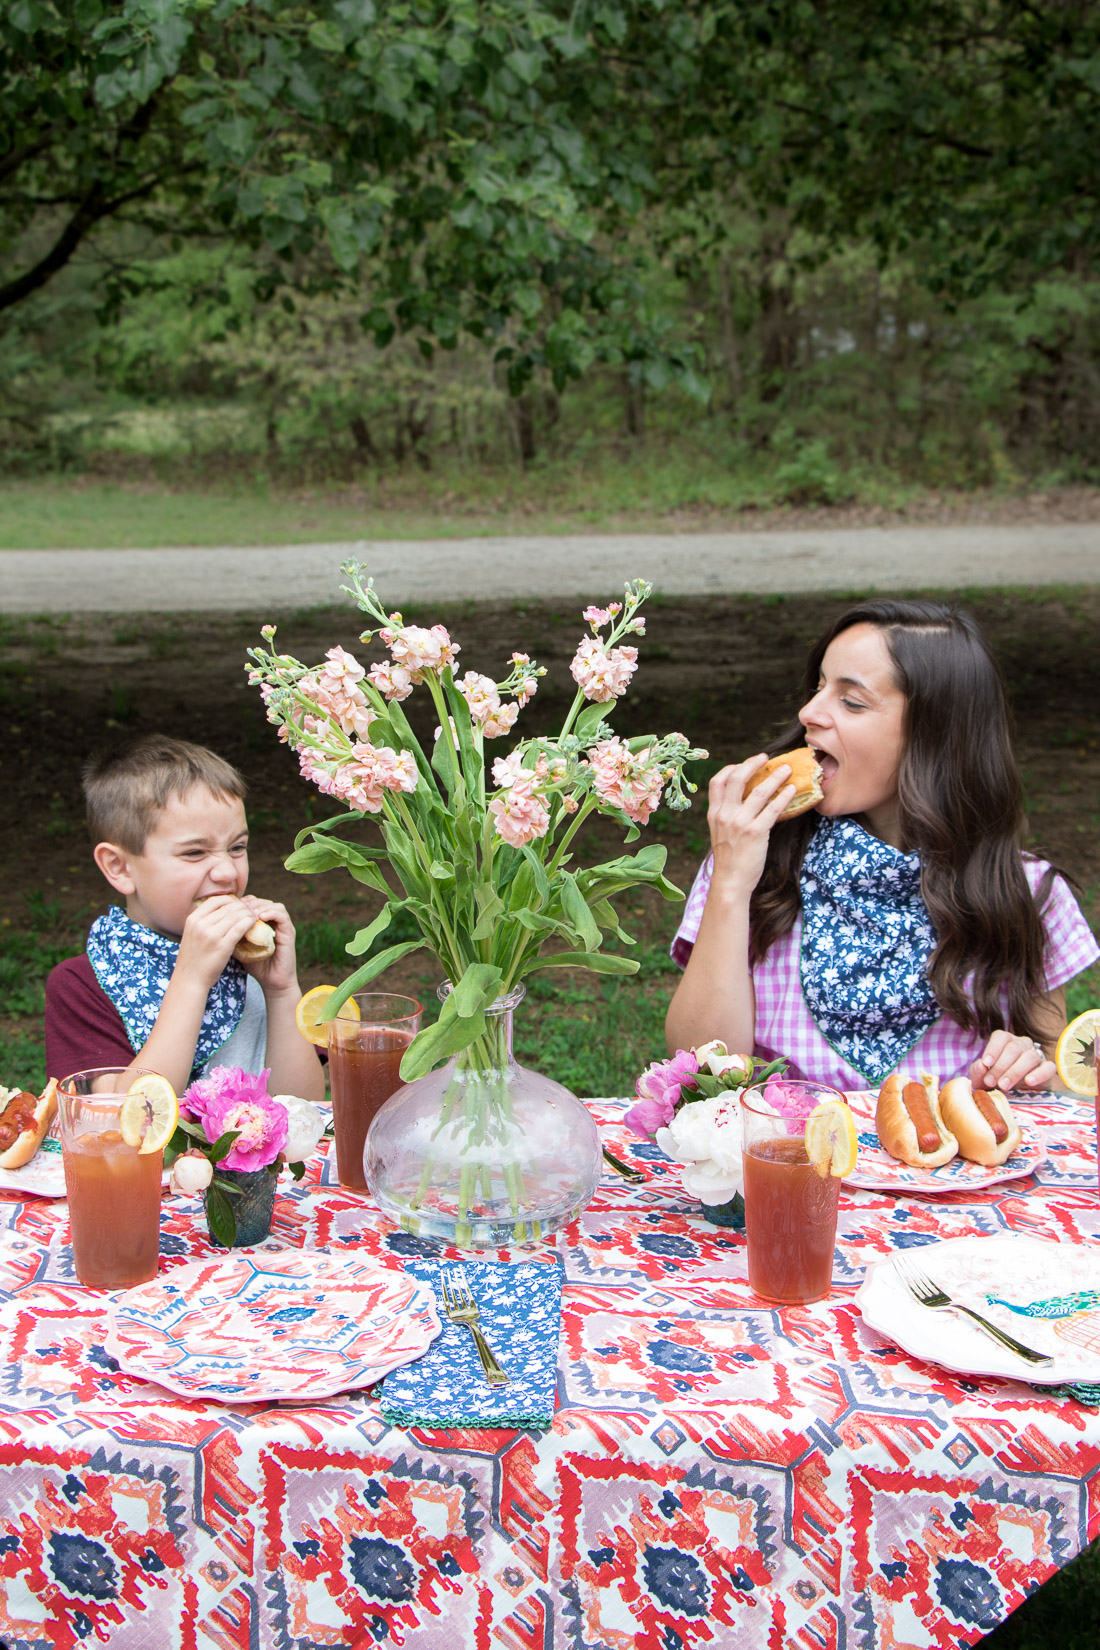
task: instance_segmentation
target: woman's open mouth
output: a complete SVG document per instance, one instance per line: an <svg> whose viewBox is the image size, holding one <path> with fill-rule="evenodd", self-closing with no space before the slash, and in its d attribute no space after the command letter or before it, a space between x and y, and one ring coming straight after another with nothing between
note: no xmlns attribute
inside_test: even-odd
<svg viewBox="0 0 1100 1650"><path fill-rule="evenodd" d="M829 753L816 747L810 746L821 770L821 787L823 791L827 790L832 779L838 768L837 759Z"/></svg>

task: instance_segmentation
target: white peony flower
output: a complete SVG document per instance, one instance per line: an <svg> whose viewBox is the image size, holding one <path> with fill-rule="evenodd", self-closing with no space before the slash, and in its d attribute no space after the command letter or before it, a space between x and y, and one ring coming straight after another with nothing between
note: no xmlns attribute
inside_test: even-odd
<svg viewBox="0 0 1100 1650"><path fill-rule="evenodd" d="M183 1195L193 1195L202 1191L211 1184L213 1176L213 1168L209 1160L199 1151L190 1151L178 1157L172 1165L170 1173L170 1190Z"/></svg>
<svg viewBox="0 0 1100 1650"><path fill-rule="evenodd" d="M713 1076L720 1077L729 1071L743 1073L748 1070L748 1062L743 1055L730 1054L724 1041L716 1038L694 1050L701 1069L705 1066Z"/></svg>
<svg viewBox="0 0 1100 1650"><path fill-rule="evenodd" d="M318 1109L302 1098L289 1095L276 1095L271 1098L284 1106L288 1114L288 1136L282 1155L289 1164L303 1161L315 1151L324 1133L325 1121Z"/></svg>
<svg viewBox="0 0 1100 1650"><path fill-rule="evenodd" d="M668 1127L658 1130L655 1137L657 1145L670 1157L684 1165L682 1176L685 1192L708 1205L719 1204L744 1191L742 1156L742 1124L739 1098L735 1094L723 1093L712 1098L685 1104L677 1112Z"/></svg>

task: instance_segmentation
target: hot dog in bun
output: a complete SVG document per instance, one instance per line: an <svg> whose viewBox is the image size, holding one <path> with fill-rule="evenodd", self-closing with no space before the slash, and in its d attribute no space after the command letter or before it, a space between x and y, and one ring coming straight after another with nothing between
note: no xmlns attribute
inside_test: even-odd
<svg viewBox="0 0 1100 1650"><path fill-rule="evenodd" d="M821 784L822 770L813 751L807 746L773 757L746 782L744 796L782 765L790 766L791 776L785 783L796 786L796 793L780 813L779 819L793 818L805 812L824 798Z"/></svg>
<svg viewBox="0 0 1100 1650"><path fill-rule="evenodd" d="M940 1104L944 1120L958 1140L960 1154L967 1159L989 1167L1003 1164L1021 1142L1022 1131L1004 1094L997 1090L974 1089L968 1078L960 1076L949 1080L940 1090Z"/></svg>
<svg viewBox="0 0 1100 1650"><path fill-rule="evenodd" d="M258 962L272 955L275 951L276 941L275 931L272 926L263 920L257 919L233 949L232 956L242 963ZM195 903L201 903L205 900L217 896L208 894L199 896Z"/></svg>
<svg viewBox="0 0 1100 1650"><path fill-rule="evenodd" d="M940 1109L938 1079L928 1073L922 1073L920 1082L906 1080L897 1071L887 1077L880 1090L876 1113L876 1125L880 1141L891 1156L905 1163L931 1168L952 1160L959 1153L959 1142L946 1123Z"/></svg>
<svg viewBox="0 0 1100 1650"><path fill-rule="evenodd" d="M10 1170L24 1167L36 1153L57 1111L57 1080L51 1079L40 1098L29 1092L0 1087L0 1169Z"/></svg>
<svg viewBox="0 0 1100 1650"><path fill-rule="evenodd" d="M274 954L276 941L274 929L264 920L256 920L234 949L233 956L242 963L258 962Z"/></svg>

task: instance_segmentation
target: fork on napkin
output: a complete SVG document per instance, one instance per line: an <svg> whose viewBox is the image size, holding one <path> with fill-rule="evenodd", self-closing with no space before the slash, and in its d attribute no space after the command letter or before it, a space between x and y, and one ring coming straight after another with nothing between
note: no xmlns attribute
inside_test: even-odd
<svg viewBox="0 0 1100 1650"><path fill-rule="evenodd" d="M482 1328L512 1377L506 1386L489 1386L468 1329L447 1319L442 1310L442 1279L455 1269L455 1262L410 1256L404 1270L433 1287L439 1302L444 1331L421 1358L386 1375L381 1387L382 1419L401 1426L548 1428L554 1416L563 1270L559 1264L462 1261L462 1271L480 1310Z"/></svg>

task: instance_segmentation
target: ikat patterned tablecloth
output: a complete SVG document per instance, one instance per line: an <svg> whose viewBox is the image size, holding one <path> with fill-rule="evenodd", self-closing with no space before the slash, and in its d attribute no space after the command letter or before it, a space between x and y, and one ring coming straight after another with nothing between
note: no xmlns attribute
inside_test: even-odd
<svg viewBox="0 0 1100 1650"><path fill-rule="evenodd" d="M408 1646L416 1650L695 1650L699 1645L759 1650L875 1650L976 1642L1100 1531L1100 1418L1097 1411L1017 1381L964 1378L906 1356L864 1325L852 1301L867 1264L902 1249L966 1234L1023 1232L1061 1243L1100 1243L1094 1128L1085 1104L1050 1100L1026 1108L1050 1155L1030 1179L932 1200L853 1190L842 1197L832 1296L815 1306L777 1311L748 1291L743 1236L708 1226L681 1190L678 1170L624 1130L621 1102L591 1102L610 1149L648 1171L641 1188L608 1174L588 1213L545 1254L566 1269L556 1415L549 1431L406 1430L385 1423L371 1391L308 1403L232 1407L184 1400L120 1371L104 1350L105 1300L74 1281L65 1204L0 1195L0 1639L11 1650L54 1650L109 1643L112 1650L293 1650ZM441 1249L391 1228L363 1201L333 1185L327 1160L308 1184L279 1183L273 1245L362 1251L391 1266ZM162 1220L162 1268L207 1254L198 1202L165 1196Z"/></svg>

